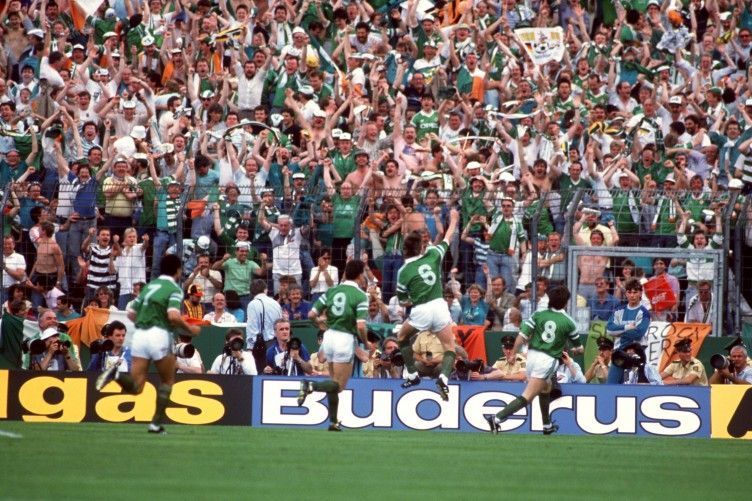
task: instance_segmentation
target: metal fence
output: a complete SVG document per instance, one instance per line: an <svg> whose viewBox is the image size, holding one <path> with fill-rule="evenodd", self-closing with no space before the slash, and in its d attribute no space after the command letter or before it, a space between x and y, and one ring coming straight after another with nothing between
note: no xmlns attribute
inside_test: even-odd
<svg viewBox="0 0 752 501"><path fill-rule="evenodd" d="M704 192L702 196L688 191L673 192L630 190L630 196L640 204L632 207L624 201L625 192L582 189L566 192L560 190L525 196L525 189L520 189L515 199L515 215L527 232L531 256L531 276L534 282L539 273L539 235L556 231L561 234L563 247L567 250L567 283L576 293L580 270L576 264L581 256L608 256L613 260L608 267L612 280L621 260L634 257L646 259L658 256L669 258L695 257L700 255L713 262L713 333L740 333L747 306L746 298L752 290L752 270L749 266L750 247L747 238L751 208L749 198L735 191ZM383 261L377 258L369 242L366 220L386 222L385 210L394 200L387 194L372 190L361 190L360 200L355 210L355 224L350 248L355 257L366 251L378 276ZM295 225L311 226L305 236L308 244L305 267L301 282L307 281L311 266L316 266L313 242L326 190L321 182L310 182L297 200L286 199L279 190L273 194L277 214L293 214L303 196L307 197L308 211L303 219L297 217ZM574 230L587 212L595 215L598 224L607 226L611 220L620 236L632 244L598 248L576 245ZM720 247L712 250L690 251L678 249L675 230L680 221L679 214L684 211L693 211L686 228L687 237L691 237L692 229L705 228L711 232L717 217L721 220ZM177 234L189 239L188 227L195 223L196 211L190 204L196 200L191 186L184 186L178 203ZM466 287L473 282L477 265L474 260L472 247L457 245L457 236L452 247L452 262L466 265L463 282ZM256 244L253 233L260 205L259 197L250 198L243 193L250 202L239 217L252 227L251 244ZM502 192L484 192L483 197L485 205L478 210L490 218L499 207ZM410 181L403 191L414 198L416 207L423 203L426 186L419 181ZM437 190L443 197L438 206L463 203L463 193L455 189L451 191ZM215 202L225 204L224 187L219 187L199 215L205 218ZM656 233L650 223L664 217L659 211L674 214L667 208L667 203L675 205L677 214L666 216L661 234ZM222 248L214 231L210 229L206 235L213 242L211 259L213 263L223 256L216 252ZM7 210L19 202L10 196L11 184L3 190L2 204ZM132 220L128 226L135 225L140 234L154 232L154 227L139 226L138 220ZM12 218L3 217L0 225L5 231L9 223L17 227ZM177 238L176 253L183 256L183 238ZM631 217L635 224L630 226L630 231L621 231L620 225L628 223ZM538 292L535 286L530 292L532 305L536 303ZM29 270L35 257L33 252L26 257ZM660 237L661 245L652 245L656 237ZM151 257L146 262L147 278ZM55 215L51 214L48 219L55 221ZM20 239L27 238L27 230ZM268 248L270 260L273 252Z"/></svg>

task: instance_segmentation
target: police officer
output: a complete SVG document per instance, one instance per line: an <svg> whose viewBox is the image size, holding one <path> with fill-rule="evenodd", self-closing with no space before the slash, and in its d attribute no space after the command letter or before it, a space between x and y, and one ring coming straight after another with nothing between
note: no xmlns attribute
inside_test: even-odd
<svg viewBox="0 0 752 501"><path fill-rule="evenodd" d="M679 359L670 363L668 367L661 373L661 377L665 385L683 385L706 386L709 384L703 364L696 358L692 357L691 339L682 339L673 344L678 354Z"/></svg>
<svg viewBox="0 0 752 501"><path fill-rule="evenodd" d="M508 335L501 338L503 356L493 365L493 371L483 377L488 380L515 381L525 381L526 377L526 359L524 355L520 353L516 354L514 350L515 336Z"/></svg>
<svg viewBox="0 0 752 501"><path fill-rule="evenodd" d="M585 373L585 377L588 383L593 382L599 384L605 384L607 381L608 371L611 364L611 358L614 347L614 341L605 336L601 336L596 341L598 348L598 354Z"/></svg>

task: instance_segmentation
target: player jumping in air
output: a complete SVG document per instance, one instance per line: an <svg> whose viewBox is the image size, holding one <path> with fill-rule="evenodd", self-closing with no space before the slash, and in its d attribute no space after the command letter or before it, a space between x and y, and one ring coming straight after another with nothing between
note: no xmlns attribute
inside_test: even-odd
<svg viewBox="0 0 752 501"><path fill-rule="evenodd" d="M569 352L573 354L582 353L583 349L580 342L575 321L564 311L570 298L570 292L565 286L555 288L549 292L549 309L535 312L528 320L523 323L514 345L514 353L518 352L523 343L528 343L527 368L528 381L524 391L495 415L485 416L493 434L500 432L500 424L510 416L530 403L537 395L542 416L544 434L548 435L558 431L558 426L550 420L549 410L552 382L566 343L568 339L576 347Z"/></svg>
<svg viewBox="0 0 752 501"><path fill-rule="evenodd" d="M398 271L397 284L397 296L401 303L413 305L409 317L402 325L398 338L400 351L403 355L408 373L407 380L401 385L405 388L419 384L420 380L416 370L411 339L416 333L427 330L435 333L441 342L444 352L440 374L436 381L442 400L448 400L449 388L447 383L449 375L453 369L456 356L454 335L452 329L452 320L447 303L443 298L442 261L457 228L460 213L453 209L450 213L450 221L442 242L434 246L430 246L422 254L423 239L420 233L414 231L405 237L403 248L405 263Z"/></svg>

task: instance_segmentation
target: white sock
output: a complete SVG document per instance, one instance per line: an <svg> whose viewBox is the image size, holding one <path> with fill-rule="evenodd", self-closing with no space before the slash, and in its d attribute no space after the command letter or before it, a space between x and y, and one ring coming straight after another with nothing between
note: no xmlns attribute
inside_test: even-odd
<svg viewBox="0 0 752 501"><path fill-rule="evenodd" d="M409 380L413 380L417 378L418 377L418 373L416 372L412 373L408 373L407 375L407 379Z"/></svg>
<svg viewBox="0 0 752 501"><path fill-rule="evenodd" d="M446 375L442 374L441 374L437 377L440 379L446 384L448 383L448 379Z"/></svg>

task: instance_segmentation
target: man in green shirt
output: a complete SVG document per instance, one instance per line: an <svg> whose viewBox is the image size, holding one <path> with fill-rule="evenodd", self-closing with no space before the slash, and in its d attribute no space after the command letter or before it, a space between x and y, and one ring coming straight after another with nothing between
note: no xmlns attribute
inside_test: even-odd
<svg viewBox="0 0 752 501"><path fill-rule="evenodd" d="M441 372L435 383L443 400L448 400L449 388L447 383L449 375L453 369L455 357L455 345L451 315L447 304L443 297L442 261L457 228L460 213L453 208L450 212L450 220L443 241L422 253L423 237L419 232L413 231L405 237L403 247L405 263L398 271L397 280L397 296L402 305L412 304L412 308L408 320L403 323L398 338L399 346L405 360L405 366L408 372L407 378L402 386L406 388L419 384L420 380L415 365L411 338L421 331L430 331L436 334L442 344L444 350Z"/></svg>
<svg viewBox="0 0 752 501"><path fill-rule="evenodd" d="M224 291L232 290L238 293L242 307L246 309L251 299L250 292L251 282L255 276L260 277L264 277L266 273L266 268L265 255L262 254L262 266L249 259L249 255L251 247L247 241L237 241L235 247L235 257L231 257L229 253L224 255L223 259L215 263L212 267L215 271L223 270L225 273Z"/></svg>
<svg viewBox="0 0 752 501"><path fill-rule="evenodd" d="M200 327L187 324L183 319L181 314L182 290L178 283L182 274L182 260L174 255L167 255L161 260L160 267L161 275L148 284L128 307L128 316L136 325L131 346L132 360L130 373L118 372L118 364L113 364L98 377L95 388L99 391L110 381L114 380L126 393L139 394L143 390L150 361L154 360L160 379L157 395L156 410L148 429L149 433L165 433L162 423L165 417L165 410L169 402L176 371L173 335L176 328L184 335L197 336L200 331Z"/></svg>
<svg viewBox="0 0 752 501"><path fill-rule="evenodd" d="M496 415L487 415L486 419L489 424L491 432L495 434L501 431L501 423L511 415L524 407L538 395L542 417L544 434L549 435L558 430L558 426L551 422L549 411L551 388L558 364L568 340L576 347L568 352L572 354L582 353L583 349L579 339L576 322L564 311L570 298L570 291L564 286L559 286L548 292L549 308L535 313L522 324L514 346L514 353L518 352L523 343L529 343L526 368L528 380L525 390Z"/></svg>
<svg viewBox="0 0 752 501"><path fill-rule="evenodd" d="M421 98L421 110L413 116L411 123L416 127L417 135L416 142L422 142L425 137L432 133L439 135L439 114L434 108L434 99L432 94L426 92Z"/></svg>
<svg viewBox="0 0 752 501"><path fill-rule="evenodd" d="M341 284L327 290L325 295L320 296L308 314L309 319L318 322L322 329L326 329L321 347L329 366L330 379L315 382L302 380L298 397L298 406L304 403L306 396L314 391L323 391L327 393L329 405L329 431L342 431L337 419L338 405L338 393L345 388L353 369L354 350L357 336L366 344L368 304L368 297L363 290L365 265L362 260L350 260L345 267L345 279Z"/></svg>

